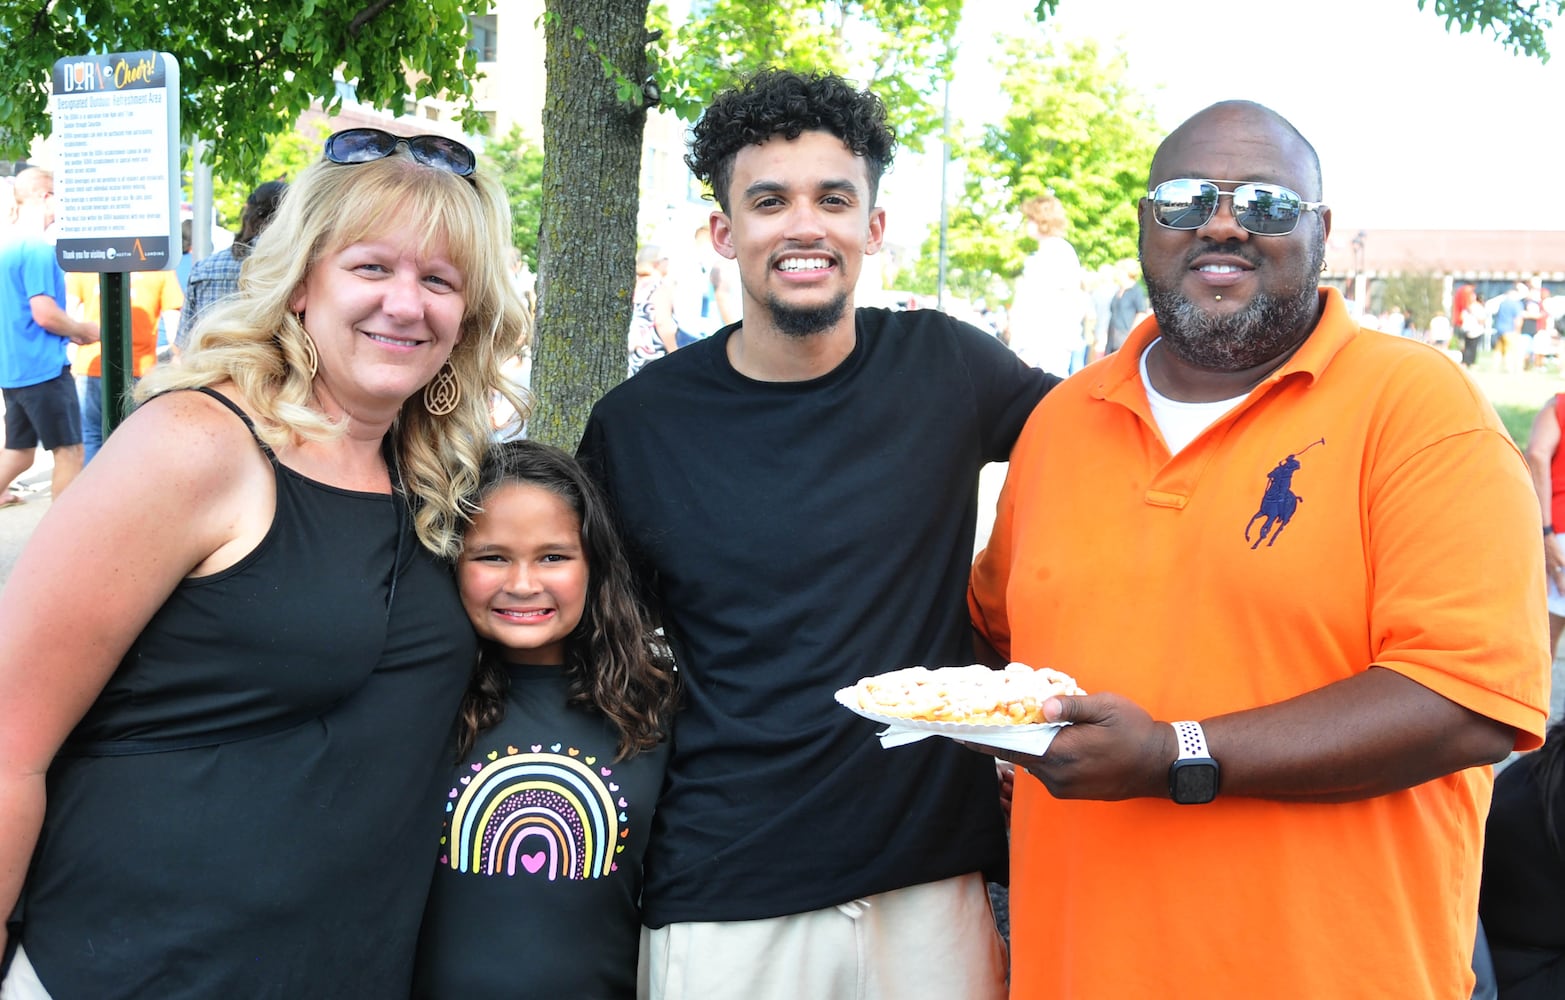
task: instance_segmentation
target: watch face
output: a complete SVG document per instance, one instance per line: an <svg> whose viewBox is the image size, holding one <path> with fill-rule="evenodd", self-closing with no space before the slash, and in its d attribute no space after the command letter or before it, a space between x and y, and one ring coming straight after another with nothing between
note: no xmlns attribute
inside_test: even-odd
<svg viewBox="0 0 1565 1000"><path fill-rule="evenodd" d="M1204 804L1212 801L1217 796L1219 771L1215 762L1209 759L1177 761L1172 769L1170 776L1172 801L1179 804Z"/></svg>

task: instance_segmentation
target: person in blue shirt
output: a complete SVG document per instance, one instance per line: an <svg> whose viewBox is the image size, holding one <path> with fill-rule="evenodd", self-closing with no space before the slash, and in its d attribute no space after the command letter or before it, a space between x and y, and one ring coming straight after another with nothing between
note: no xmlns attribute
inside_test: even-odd
<svg viewBox="0 0 1565 1000"><path fill-rule="evenodd" d="M73 319L67 312L64 275L56 261L53 245L45 235L55 215L53 175L39 168L28 168L16 176L13 188L18 209L15 224L0 237L0 387L5 401L5 447L0 452L0 508L22 503L20 496L5 488L32 466L40 444L52 456L51 494L58 499L82 467L84 455L81 414L67 353L68 343L89 344L100 339L97 322Z"/></svg>

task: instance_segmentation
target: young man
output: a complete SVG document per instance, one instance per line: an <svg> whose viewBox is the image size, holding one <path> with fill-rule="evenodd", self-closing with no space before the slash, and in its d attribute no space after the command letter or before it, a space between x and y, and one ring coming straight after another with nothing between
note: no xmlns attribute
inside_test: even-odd
<svg viewBox="0 0 1565 1000"><path fill-rule="evenodd" d="M45 233L54 220L53 174L39 168L28 168L16 176L14 190L18 208L15 226L0 235L0 385L5 401L5 447L0 452L0 509L22 501L5 487L32 466L36 449L40 444L52 457L51 496L57 500L83 466L82 422L76 389L68 364L67 343L96 343L99 332L98 322L73 319L66 311L65 280Z"/></svg>
<svg viewBox="0 0 1565 1000"><path fill-rule="evenodd" d="M1004 996L1005 956L989 911L983 873L998 877L1006 846L993 763L939 739L885 751L871 724L834 704L833 693L863 676L909 665L961 664L974 658L961 596L975 536L977 475L987 462L1005 460L1019 428L1054 378L1024 365L994 338L934 311L895 313L852 305L863 258L880 250L886 220L875 193L894 146L881 101L838 80L769 70L719 97L697 125L688 162L719 202L710 220L715 249L738 264L742 320L645 367L595 407L580 452L608 490L676 653L686 693L647 862L644 896L653 998L948 997L982 1000Z"/></svg>
<svg viewBox="0 0 1565 1000"><path fill-rule="evenodd" d="M1233 101L1202 110L1161 144L1140 209L1141 259L1154 313L1109 360L1049 396L1017 443L990 542L973 570L973 619L1002 655L1071 672L1090 695L1046 702L1050 717L1069 722L1041 758L1002 753L1028 769L1016 778L1012 834L1012 997L1409 997L1468 1000L1483 830L1493 776L1487 764L1540 743L1548 701L1539 516L1524 464L1494 412L1456 368L1428 346L1359 330L1336 290L1317 288L1329 223L1315 151L1289 123L1262 106ZM1492 527L1478 541L1448 527L1477 520Z"/></svg>

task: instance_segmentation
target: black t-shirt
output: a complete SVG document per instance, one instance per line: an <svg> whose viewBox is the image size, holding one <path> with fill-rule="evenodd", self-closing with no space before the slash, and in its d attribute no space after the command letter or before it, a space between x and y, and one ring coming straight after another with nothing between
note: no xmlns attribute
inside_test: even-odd
<svg viewBox="0 0 1565 1000"><path fill-rule="evenodd" d="M1497 775L1487 822L1479 909L1488 941L1501 997L1505 1000L1558 1000L1565 995L1565 851L1548 839L1544 823L1544 806L1534 774L1537 753L1523 756ZM1565 795L1560 795L1551 803L1556 827L1565 842Z"/></svg>
<svg viewBox="0 0 1565 1000"><path fill-rule="evenodd" d="M981 870L1003 878L1006 844L992 760L937 738L888 751L875 740L876 726L836 705L832 694L862 676L904 666L969 663L973 657L965 596L976 522L978 472L988 462L1003 461L1037 400L1058 379L1026 366L994 338L935 311L894 312L859 309L856 347L835 371L804 382L766 383L745 378L729 365L725 349L734 326L660 360L609 393L594 409L579 453L609 491L630 547L660 609L683 676L685 699L646 863L645 921L655 927L671 922L762 918L817 909L875 893Z"/></svg>
<svg viewBox="0 0 1565 1000"><path fill-rule="evenodd" d="M640 929L641 862L667 758L667 742L618 763L616 728L601 715L568 706L564 667L512 666L505 716L456 765L440 799L446 822L438 845L436 871L419 943L414 996L423 1000L468 1000L472 998L634 1000Z"/></svg>

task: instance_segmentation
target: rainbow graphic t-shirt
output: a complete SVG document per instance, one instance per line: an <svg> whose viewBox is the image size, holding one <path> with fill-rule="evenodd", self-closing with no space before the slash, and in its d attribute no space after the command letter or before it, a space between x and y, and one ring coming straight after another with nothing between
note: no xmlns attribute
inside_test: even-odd
<svg viewBox="0 0 1565 1000"><path fill-rule="evenodd" d="M513 667L505 719L484 734L454 770L445 791L444 820L435 855L435 875L420 942L415 997L471 995L633 997L640 926L641 862L667 758L667 745L616 763L616 730L600 716L567 707L563 667ZM492 947L499 941L514 942L516 947Z"/></svg>

